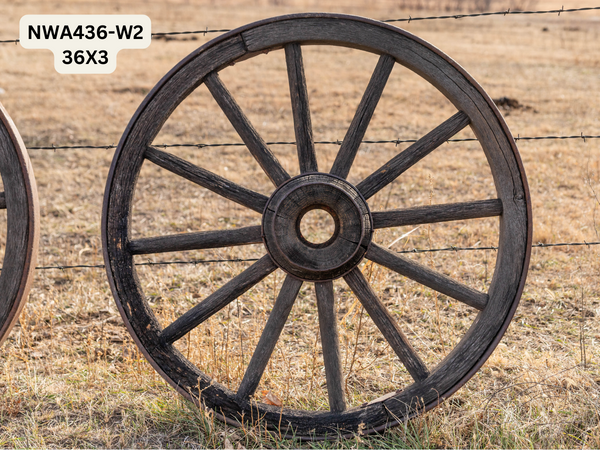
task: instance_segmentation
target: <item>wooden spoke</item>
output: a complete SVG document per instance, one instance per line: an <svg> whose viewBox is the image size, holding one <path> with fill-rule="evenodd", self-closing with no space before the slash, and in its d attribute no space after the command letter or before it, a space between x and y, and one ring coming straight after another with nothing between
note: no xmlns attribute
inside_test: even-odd
<svg viewBox="0 0 600 450"><path fill-rule="evenodd" d="M226 247L262 243L261 230L261 226L252 226L237 229L233 229L180 234L165 236L138 239L130 241L129 246L131 253L135 255L159 253Z"/></svg>
<svg viewBox="0 0 600 450"><path fill-rule="evenodd" d="M268 255L265 256L209 296L203 301L190 310L185 313L163 330L161 337L166 343L172 343L179 339L240 296L267 276L274 271L277 267Z"/></svg>
<svg viewBox="0 0 600 450"><path fill-rule="evenodd" d="M303 63L301 45L294 43L285 46L285 51L288 76L295 131L297 149L301 173L312 172L318 172L318 168L314 145L307 89Z"/></svg>
<svg viewBox="0 0 600 450"><path fill-rule="evenodd" d="M356 186L365 198L368 199L408 169L467 126L470 122L469 118L464 112L460 111L433 130L393 158L360 183Z"/></svg>
<svg viewBox="0 0 600 450"><path fill-rule="evenodd" d="M6 209L6 203L5 192L0 192L0 209Z"/></svg>
<svg viewBox="0 0 600 450"><path fill-rule="evenodd" d="M424 381L429 375L429 371L398 326L396 322L389 312L377 297L360 270L361 269L355 268L348 274L344 276L344 278L365 309L415 381Z"/></svg>
<svg viewBox="0 0 600 450"><path fill-rule="evenodd" d="M262 213L267 202L268 198L265 196L243 187L213 173L188 162L176 156L149 146L145 153L145 158L157 165L212 191L219 195L260 213Z"/></svg>
<svg viewBox="0 0 600 450"><path fill-rule="evenodd" d="M302 281L287 275L277 299L274 305L256 348L246 371L238 389L237 394L238 398L243 400L248 398L254 394L285 324L300 289L302 285Z"/></svg>
<svg viewBox="0 0 600 450"><path fill-rule="evenodd" d="M364 136L391 72L395 63L395 59L391 56L383 54L380 58L347 132L332 167L330 173L342 178L346 178L352 165L359 147Z"/></svg>
<svg viewBox="0 0 600 450"><path fill-rule="evenodd" d="M489 200L435 205L394 210L378 212L372 212L374 229L412 225L425 224L499 216L502 214L502 202L498 198Z"/></svg>
<svg viewBox="0 0 600 450"><path fill-rule="evenodd" d="M241 109L231 94L224 85L216 72L212 72L203 79L205 84L218 104L238 133L246 145L248 149L257 161L274 185L278 186L291 177L288 174L270 150L265 142L260 136Z"/></svg>
<svg viewBox="0 0 600 450"><path fill-rule="evenodd" d="M335 310L333 284L332 281L315 283L319 320L321 338L330 410L334 412L343 412L346 408L346 403L344 398L343 381L337 321Z"/></svg>
<svg viewBox="0 0 600 450"><path fill-rule="evenodd" d="M425 266L409 259L393 253L373 243L372 243L366 255L369 260L386 267L417 282L475 308L479 310L485 309L488 301L488 294L473 289Z"/></svg>

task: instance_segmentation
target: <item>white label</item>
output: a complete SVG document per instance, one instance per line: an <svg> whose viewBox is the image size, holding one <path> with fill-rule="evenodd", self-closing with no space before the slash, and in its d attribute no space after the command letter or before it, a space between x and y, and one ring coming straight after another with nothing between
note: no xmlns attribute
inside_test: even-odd
<svg viewBox="0 0 600 450"><path fill-rule="evenodd" d="M53 53L56 72L63 74L110 74L116 69L117 53L122 49L146 49L151 43L151 22L149 17L144 15L24 15L20 21L20 44L26 49L50 49Z"/></svg>

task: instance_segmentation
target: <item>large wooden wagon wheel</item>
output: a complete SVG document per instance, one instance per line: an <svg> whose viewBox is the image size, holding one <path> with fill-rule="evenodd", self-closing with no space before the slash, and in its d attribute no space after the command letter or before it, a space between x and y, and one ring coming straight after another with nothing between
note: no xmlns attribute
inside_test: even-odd
<svg viewBox="0 0 600 450"><path fill-rule="evenodd" d="M0 208L6 216L5 247L0 278L0 344L6 338L24 305L32 282L38 246L39 230L39 211L37 191L32 169L24 144L14 124L1 104L0 107L0 174L2 178L3 190L0 194Z"/></svg>
<svg viewBox="0 0 600 450"><path fill-rule="evenodd" d="M378 431L431 408L456 391L478 370L497 345L515 311L524 283L530 254L531 214L527 185L520 158L508 128L489 97L463 69L436 48L396 27L363 18L325 14L303 14L279 17L254 23L220 36L189 55L161 80L142 103L123 135L112 164L105 195L102 226L105 263L112 289L124 320L135 341L155 369L184 396L201 403L232 424L261 416L271 429L304 438L318 438L353 432ZM275 187L269 198L152 146L153 141L174 109L203 82ZM132 203L141 166L150 162L263 215L261 226L137 239L131 239ZM315 154L302 56L303 45L343 45L381 56L329 174L319 171ZM407 67L437 88L456 108L458 112L356 185L345 181L390 72L396 63ZM255 351L236 393L217 383L187 360L173 344L277 269L287 274ZM387 211L371 212L366 200L468 125L479 140L493 176L497 198ZM134 255L257 244L262 242L266 252L260 260L163 328L146 300L134 266ZM373 230L380 228L489 217L498 216L499 245L493 278L488 292L480 292L372 242ZM252 398L303 282L315 284L330 411L298 410L264 404ZM436 367L427 367L361 272L358 264L367 259L453 298L478 311L477 317L464 337ZM348 408L344 394L332 281L342 276L415 381L360 407ZM234 63L283 47L287 66L301 176L290 177L242 111L217 74ZM334 218L335 230L328 242L317 244L307 241L298 226L304 214L315 208L326 210Z"/></svg>

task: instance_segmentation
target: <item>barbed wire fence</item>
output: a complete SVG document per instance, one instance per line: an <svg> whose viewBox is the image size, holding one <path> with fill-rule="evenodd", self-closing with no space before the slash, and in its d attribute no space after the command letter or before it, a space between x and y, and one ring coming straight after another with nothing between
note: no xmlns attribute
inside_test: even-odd
<svg viewBox="0 0 600 450"><path fill-rule="evenodd" d="M517 135L513 140L518 141L553 140L583 140L584 142L588 139L600 139L600 135L586 135L582 132L580 135L548 136L522 136ZM154 147L166 149L169 148L196 148L219 147L246 146L241 142L227 142L225 143L197 143L175 144L153 144ZM116 149L117 145L113 144L103 145L52 145L48 146L36 146L26 147L30 150L53 150L94 149ZM398 145L404 143L415 143L419 139L402 139L383 140L362 140L361 143L366 144L393 144ZM336 140L334 141L315 141L314 144L327 145L334 145L341 146L343 140ZM279 145L296 145L295 141L274 141L265 143L270 146ZM446 142L450 143L455 142L478 142L477 138L465 138L463 139L450 139Z"/></svg>
<svg viewBox="0 0 600 450"><path fill-rule="evenodd" d="M384 23L394 23L437 20L460 19L497 16L534 15L562 14L589 11L600 10L600 6L575 8L565 8L545 10L514 10L508 9L500 11L432 16L420 16L380 20ZM233 258L225 259L180 260L168 261L148 261L134 263L137 266L192 265L226 263L256 262L259 258ZM396 251L400 254L410 254L469 251L497 251L498 247L494 246L478 247L462 247L451 246L442 248L424 249L416 248ZM575 135L516 136L514 141L565 140L581 140L585 143L589 139L600 139L600 135L589 135L582 133ZM174 36L203 35L229 32L232 29L211 29L207 27L202 30L163 32L152 33L152 38L161 40L170 41ZM116 144L98 145L50 145L28 147L29 150L60 150L103 149L108 150L117 148ZM222 143L153 144L159 148L196 148L246 146L240 142L226 142ZM56 265L38 266L35 270L99 269L105 269L105 264L54 264ZM600 245L600 241L584 242L535 243L531 247L545 249L563 247L591 247ZM399 138L384 140L362 140L366 144L392 144L415 143L418 139L403 139ZM315 144L330 145L342 145L341 139L333 141L316 141ZM447 143L479 141L475 138L465 138L463 139L449 139ZM277 141L266 143L270 145L295 145L295 141ZM0 44L19 44L19 39L0 40Z"/></svg>
<svg viewBox="0 0 600 450"><path fill-rule="evenodd" d="M168 261L149 261L134 263L135 266L152 266L175 265L196 265L233 262L237 263L246 262L256 262L260 258L234 258L230 259L219 259ZM411 254L468 251L498 251L498 246L474 247L462 247L450 246L450 247L427 249L420 249L416 248L398 251L395 253L404 254ZM37 270L55 270L78 269L105 269L105 264L79 264L75 265L53 265L36 267ZM537 243L532 245L532 248L542 248L565 247L573 246L578 247L584 246L589 247L600 245L600 241L588 242L582 242L544 243Z"/></svg>
<svg viewBox="0 0 600 450"><path fill-rule="evenodd" d="M600 6L589 7L571 8L565 9L563 5L561 9L543 10L533 10L529 11L523 10L512 10L509 8L505 10L488 12L461 14L456 14L433 16L420 16L412 17L410 14L408 18L386 19L382 19L381 22L386 23L404 22L408 23L418 21L438 20L475 18L479 17L502 16L527 15L540 15L555 14L559 16L565 13L569 13L600 10ZM152 33L152 38L157 39L164 39L170 36L187 35L204 35L218 33L223 33L231 31L233 29L209 29L207 26L204 30L161 32ZM19 39L10 39L8 40L0 40L0 43L19 43Z"/></svg>

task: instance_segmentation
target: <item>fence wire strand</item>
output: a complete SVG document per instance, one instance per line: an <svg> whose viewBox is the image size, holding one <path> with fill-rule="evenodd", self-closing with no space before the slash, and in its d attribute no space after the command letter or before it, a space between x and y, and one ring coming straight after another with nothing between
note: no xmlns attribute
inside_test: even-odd
<svg viewBox="0 0 600 450"><path fill-rule="evenodd" d="M409 23L413 21L441 20L470 18L490 16L524 15L533 15L556 14L559 16L563 13L567 13L585 11L600 10L600 7L591 7L573 8L565 9L564 6L560 9L530 11L512 10L509 8L503 11L487 12L463 14L444 15L440 16L414 17L405 18L380 20L385 23L394 22L405 22Z"/></svg>
<svg viewBox="0 0 600 450"><path fill-rule="evenodd" d="M238 259L223 259L168 261L149 261L134 263L135 266L150 266L173 265L197 265L221 263L227 263L256 262L260 258L240 258ZM401 254L411 254L430 253L447 252L470 251L498 251L498 246L474 247L463 247L452 246L448 247L429 249L420 249L414 248L395 252ZM548 248L565 247L573 246L578 247L584 246L588 247L600 245L600 241L596 241L590 242L585 241L581 242L545 243L532 244L532 248L540 248L544 249ZM78 269L104 269L106 265L102 264L89 265L83 264L76 265L65 265L43 266L36 267L36 270L55 270Z"/></svg>
<svg viewBox="0 0 600 450"><path fill-rule="evenodd" d="M588 11L600 10L600 6L591 7L571 8L564 9L564 5L561 9L545 10L536 10L528 11L505 9L507 10L488 12L433 16L413 17L410 14L408 18L388 19L379 20L384 23L405 22L439 20L472 18L494 16L525 15L539 15L556 14L559 16L564 13L568 13ZM157 32L151 34L152 38L157 39L165 39L167 42L169 36L185 35L203 35L228 32L232 29L210 29L207 27L202 30L166 32ZM19 43L19 39L11 39L9 40L0 40L0 44Z"/></svg>
<svg viewBox="0 0 600 450"><path fill-rule="evenodd" d="M582 133L578 135L572 135L524 136L514 136L514 141L556 140L583 140L584 142L589 139L600 139L600 135L586 135ZM41 146L28 146L27 150L53 150L94 149L114 149L118 146L114 144L106 145L57 145L56 144ZM153 144L154 147L166 149L169 148L196 148L219 147L246 146L241 142L227 142L225 143L197 143L175 144ZM360 143L367 144L393 144L397 145L405 143L415 143L419 139L402 139L383 140L364 140ZM335 140L331 141L315 141L314 144L331 145L341 145L344 140ZM272 142L267 142L267 145L296 145L296 141L274 141ZM477 142L478 138L464 138L462 139L450 139L445 142Z"/></svg>

